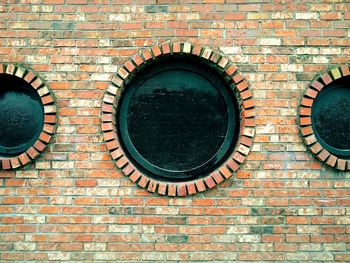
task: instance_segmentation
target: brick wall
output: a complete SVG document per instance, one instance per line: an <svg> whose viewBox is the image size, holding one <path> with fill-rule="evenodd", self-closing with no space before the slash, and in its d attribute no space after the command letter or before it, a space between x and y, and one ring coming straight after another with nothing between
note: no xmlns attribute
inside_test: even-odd
<svg viewBox="0 0 350 263"><path fill-rule="evenodd" d="M0 62L20 64L35 71L45 80L54 93L59 108L57 133L43 154L30 166L14 171L0 171L0 261L22 262L145 261L300 261L318 262L350 261L350 184L348 172L338 172L318 162L306 149L299 134L297 119L299 100L312 80L331 66L349 64L350 46L349 34L350 18L350 4L340 0L297 1L238 0L20 0L10 0L0 3ZM151 194L135 185L117 169L104 143L100 125L100 108L102 98L111 78L121 65L142 48L161 43L165 41L185 41L210 47L225 54L237 65L251 85L255 100L257 129L253 150L239 171L214 189L187 198L172 198Z"/></svg>

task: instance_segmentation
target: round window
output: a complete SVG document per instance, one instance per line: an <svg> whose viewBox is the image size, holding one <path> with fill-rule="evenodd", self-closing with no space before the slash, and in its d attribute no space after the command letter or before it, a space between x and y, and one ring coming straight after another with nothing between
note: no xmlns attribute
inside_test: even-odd
<svg viewBox="0 0 350 263"><path fill-rule="evenodd" d="M17 168L28 163L39 155L49 141L54 130L56 108L52 97L48 88L41 79L31 72L17 66L0 64L0 106L1 110L0 115L0 159L3 169Z"/></svg>
<svg viewBox="0 0 350 263"><path fill-rule="evenodd" d="M300 111L302 131L305 141L311 151L319 160L323 161L327 164L340 170L345 170L347 161L350 157L350 121L349 117L346 113L350 111L350 90L348 86L350 81L349 67L344 66L339 68L335 68L323 75L312 83L302 99Z"/></svg>
<svg viewBox="0 0 350 263"><path fill-rule="evenodd" d="M348 76L334 81L325 88L321 90L315 99L312 108L312 125L317 139L319 140L326 150L333 154L345 157L350 157L350 115L344 113L350 112L350 90L349 86L350 80L350 76Z"/></svg>
<svg viewBox="0 0 350 263"><path fill-rule="evenodd" d="M176 57L172 56L162 60L158 60L139 72L127 85L128 87L122 95L118 120L121 137L124 146L130 157L152 177L166 179L172 181L192 180L216 167L222 160L235 143L239 132L239 113L236 99L227 83L212 69L201 62L185 57Z"/></svg>
<svg viewBox="0 0 350 263"><path fill-rule="evenodd" d="M44 111L39 94L32 87L29 83L16 76L5 74L0 74L0 101L0 122L2 126L0 133L0 154L3 156L14 156L26 151L29 147L33 145L38 138L42 130L44 123Z"/></svg>
<svg viewBox="0 0 350 263"><path fill-rule="evenodd" d="M252 95L244 78L228 60L212 50L200 48L186 43L177 43L172 45L166 44L144 51L120 68L104 98L102 121L102 127L107 146L117 164L132 181L152 192L171 195L182 195L193 194L211 188L231 175L244 160L250 149L254 132L254 117Z"/></svg>

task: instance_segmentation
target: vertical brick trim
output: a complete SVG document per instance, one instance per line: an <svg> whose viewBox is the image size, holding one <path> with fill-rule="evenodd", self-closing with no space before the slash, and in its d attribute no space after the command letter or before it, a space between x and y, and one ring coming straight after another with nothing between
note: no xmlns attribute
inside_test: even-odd
<svg viewBox="0 0 350 263"><path fill-rule="evenodd" d="M301 99L299 107L299 121L300 133L303 139L304 144L306 145L312 155L313 155L320 161L335 169L344 171L345 170L350 170L350 164L347 159L343 159L327 151L317 139L314 133L312 126L311 118L312 108L313 103L321 90L327 85L331 84L334 81L343 77L350 75L349 66L345 65L339 67L335 67L312 81Z"/></svg>
<svg viewBox="0 0 350 263"><path fill-rule="evenodd" d="M50 141L56 129L57 117L57 108L53 94L49 87L45 83L38 75L29 70L16 65L10 64L0 64L0 74L8 74L22 79L28 83L39 95L44 109L44 123L43 128L40 134L38 139L29 149L22 153L16 156L10 158L2 157L0 155L0 168L4 170L14 169L22 167L28 164L40 155L44 150Z"/></svg>
<svg viewBox="0 0 350 263"><path fill-rule="evenodd" d="M230 60L218 52L208 48L188 43L165 43L161 45L142 50L133 56L130 60L120 67L117 73L113 78L104 96L102 106L102 129L107 147L116 163L117 167L121 169L125 175L132 181L150 192L155 192L161 195L176 196L186 196L201 192L214 187L225 179L231 177L245 160L251 149L253 139L255 135L255 113L253 95L249 87L249 83ZM138 70L151 60L157 59L162 56L169 56L175 53L182 55L198 57L213 66L230 80L232 89L238 96L239 104L241 115L241 124L239 137L236 145L229 157L222 165L212 172L199 179L178 183L158 181L149 177L137 169L128 158L120 145L118 134L115 123L116 117L116 110L118 106L120 94L125 87L126 81L130 80Z"/></svg>

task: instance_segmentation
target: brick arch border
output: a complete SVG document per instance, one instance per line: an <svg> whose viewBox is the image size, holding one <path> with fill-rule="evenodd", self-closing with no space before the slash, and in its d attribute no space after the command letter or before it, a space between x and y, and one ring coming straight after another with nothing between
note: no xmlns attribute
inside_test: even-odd
<svg viewBox="0 0 350 263"><path fill-rule="evenodd" d="M300 102L299 115L299 120L300 132L302 136L303 140L307 147L310 152L320 161L326 164L331 167L341 171L350 170L350 160L342 159L326 150L317 139L314 133L312 126L311 114L312 108L313 103L317 96L320 91L326 86L330 84L334 81L343 77L350 75L349 65L344 65L337 67L333 68L314 80L309 86L303 96Z"/></svg>
<svg viewBox="0 0 350 263"><path fill-rule="evenodd" d="M249 87L249 83L232 63L229 59L212 49L188 43L180 43L165 43L141 50L122 66L118 69L104 95L102 106L102 118L101 125L104 138L107 148L111 153L112 158L115 160L116 166L122 170L125 176L142 188L153 193L155 192L161 195L176 196L183 196L192 195L214 187L226 179L232 176L239 168L251 150L255 133L255 111L254 107L253 94ZM130 80L138 70L151 61L163 56L168 56L173 54L195 56L200 58L218 69L221 73L230 78L233 85L230 85L238 97L241 116L241 124L239 137L236 145L229 158L218 168L204 177L195 180L183 182L169 182L159 181L144 174L131 163L121 146L116 126L116 114L120 96L125 86L126 81Z"/></svg>
<svg viewBox="0 0 350 263"><path fill-rule="evenodd" d="M37 140L29 149L22 153L16 156L8 158L0 156L0 163L1 169L6 170L14 169L22 167L30 163L40 155L44 150L50 141L56 129L57 117L56 118L57 109L54 97L50 89L38 75L34 73L30 70L13 64L4 64L0 64L0 74L7 74L15 76L21 78L29 84L37 92L41 99L43 105L44 111L44 123L43 128Z"/></svg>

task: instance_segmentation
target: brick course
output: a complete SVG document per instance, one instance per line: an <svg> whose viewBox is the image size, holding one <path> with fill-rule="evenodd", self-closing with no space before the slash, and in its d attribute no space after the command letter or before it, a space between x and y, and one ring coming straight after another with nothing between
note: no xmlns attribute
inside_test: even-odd
<svg viewBox="0 0 350 263"><path fill-rule="evenodd" d="M8 64L20 64L24 68L32 68L44 79L55 95L58 111L57 131L44 151L34 162L21 169L0 171L0 258L2 262L59 262L206 261L267 261L350 262L350 188L349 173L333 169L314 158L302 141L298 126L299 102L316 76L349 63L350 47L349 33L350 17L350 5L345 1L328 0L295 2L291 1L193 0L189 1L153 0L47 0L19 1L10 0L0 6L0 62ZM104 95L113 76L126 64L131 58L137 65L140 58L133 55L143 49L142 57L147 58L147 49L170 42L188 42L223 53L240 71L250 85L255 104L256 116L256 132L251 151L238 171L231 177L202 193L182 198L166 197L149 193L126 178L116 166L104 142L102 130L109 129L108 125L101 127L101 109ZM306 128L310 121L306 115L299 120Z"/></svg>

